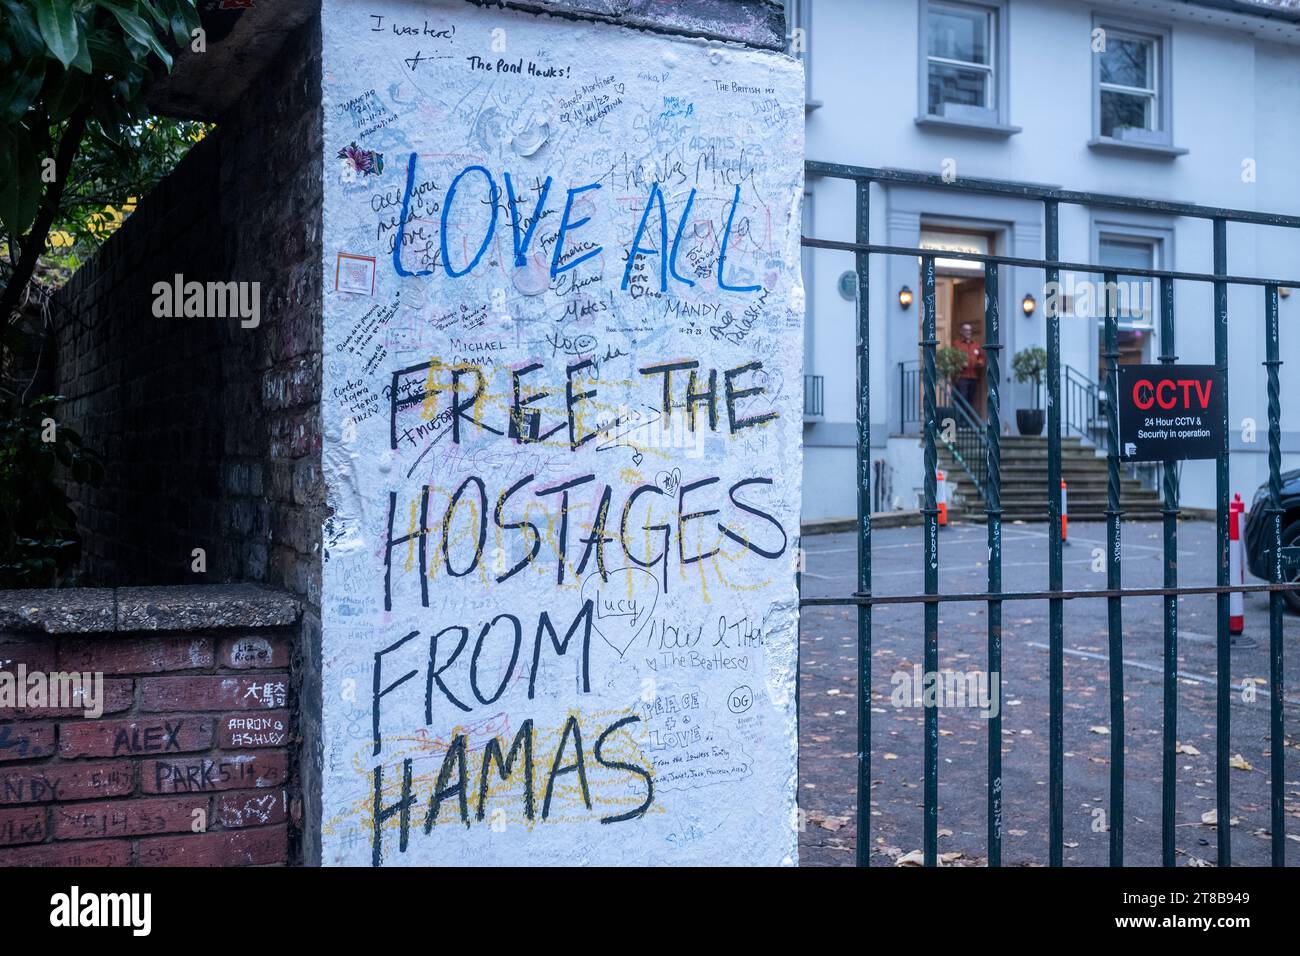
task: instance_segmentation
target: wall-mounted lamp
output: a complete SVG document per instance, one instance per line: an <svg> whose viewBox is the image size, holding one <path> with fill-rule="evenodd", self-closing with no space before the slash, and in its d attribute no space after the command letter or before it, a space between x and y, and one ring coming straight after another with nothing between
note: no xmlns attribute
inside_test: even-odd
<svg viewBox="0 0 1300 956"><path fill-rule="evenodd" d="M1036 300L1032 294L1026 294L1022 302L1022 309L1026 317L1031 317L1034 313L1037 305Z"/></svg>
<svg viewBox="0 0 1300 956"><path fill-rule="evenodd" d="M900 290L898 296L898 300L901 308L905 310L909 309L913 301L913 293L909 286L904 285Z"/></svg>
<svg viewBox="0 0 1300 956"><path fill-rule="evenodd" d="M1288 287L1279 287L1278 291L1280 298L1289 298L1293 291Z"/></svg>

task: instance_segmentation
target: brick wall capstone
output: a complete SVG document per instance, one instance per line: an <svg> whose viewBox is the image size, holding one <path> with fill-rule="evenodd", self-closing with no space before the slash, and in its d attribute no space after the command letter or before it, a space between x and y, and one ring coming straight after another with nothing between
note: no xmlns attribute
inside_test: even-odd
<svg viewBox="0 0 1300 956"><path fill-rule="evenodd" d="M0 592L0 867L61 866L283 865L289 861L302 805L292 747L298 722L291 661L303 610L290 595L253 585ZM101 714L87 717L79 702L16 696L19 679L30 690L59 674L102 674Z"/></svg>

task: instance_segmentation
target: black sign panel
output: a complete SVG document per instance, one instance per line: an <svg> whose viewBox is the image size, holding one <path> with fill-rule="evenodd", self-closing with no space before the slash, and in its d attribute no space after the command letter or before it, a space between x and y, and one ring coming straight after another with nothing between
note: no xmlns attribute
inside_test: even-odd
<svg viewBox="0 0 1300 956"><path fill-rule="evenodd" d="M1153 461L1211 459L1227 451L1223 417L1224 390L1222 378L1213 365L1120 365L1117 404L1119 411L1119 458L1130 461Z"/></svg>

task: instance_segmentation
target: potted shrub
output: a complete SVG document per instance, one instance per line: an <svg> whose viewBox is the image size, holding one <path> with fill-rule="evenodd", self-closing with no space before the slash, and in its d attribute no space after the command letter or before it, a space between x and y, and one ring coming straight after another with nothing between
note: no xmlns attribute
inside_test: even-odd
<svg viewBox="0 0 1300 956"><path fill-rule="evenodd" d="M945 386L938 398L940 403L936 408L936 416L939 423L950 418L955 418L955 413L950 396L958 377L967 364L967 355L961 350L950 345L938 349L936 353L936 369Z"/></svg>
<svg viewBox="0 0 1300 956"><path fill-rule="evenodd" d="M1042 433L1044 426L1044 413L1040 406L1040 394L1043 375L1047 366L1047 355L1042 347L1034 346L1017 352L1013 357L1012 366L1015 378L1018 383L1032 382L1034 386L1034 407L1030 409L1018 409L1016 415L1018 431L1022 436L1036 436Z"/></svg>

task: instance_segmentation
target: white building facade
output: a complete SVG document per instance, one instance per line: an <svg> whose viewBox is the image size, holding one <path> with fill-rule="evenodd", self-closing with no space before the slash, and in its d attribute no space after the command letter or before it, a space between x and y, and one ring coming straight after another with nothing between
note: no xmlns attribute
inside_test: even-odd
<svg viewBox="0 0 1300 956"><path fill-rule="evenodd" d="M800 0L787 4L794 48L802 47L807 69L807 157L813 160L1010 182L1300 216L1300 3L1290 0ZM807 302L804 521L844 518L856 515L856 312L851 253L804 249ZM915 257L872 255L870 288L871 448L877 510L915 507L922 476L914 384L921 308L919 265ZM1060 260L1115 266L1126 294L1120 314L1120 362L1155 363L1160 355L1158 297L1150 280L1122 280L1125 267L1212 272L1212 228L1209 220L1063 204L1060 208ZM873 185L870 230L875 244L1044 257L1042 202L926 187ZM1260 287L1229 287L1229 409L1232 488L1248 502L1268 474L1263 291ZM1047 343L1043 270L1002 267L1003 427L1014 434L1016 409L1034 406L1033 387L1015 383L1010 370L1016 352ZM1100 276L1062 273L1061 349L1065 374L1082 383L1100 381L1101 308L1083 289ZM1300 277L1300 230L1229 224L1228 273L1282 279ZM937 286L939 342L949 345L967 322L983 343L983 267L939 257ZM1281 309L1283 468L1300 466L1300 388L1288 387L1300 365L1300 295L1284 288ZM1213 289L1209 283L1175 282L1176 353L1183 364L1213 364ZM852 242L855 232L853 185L810 176L805 193L804 235ZM1182 465L1182 504L1193 509L1215 506L1214 462Z"/></svg>

